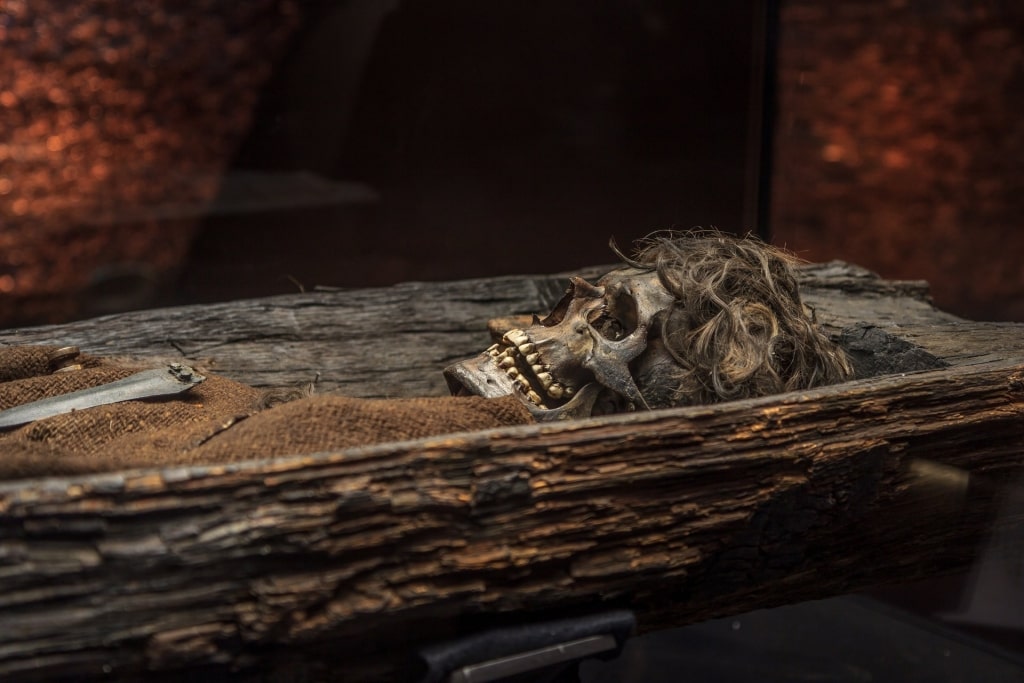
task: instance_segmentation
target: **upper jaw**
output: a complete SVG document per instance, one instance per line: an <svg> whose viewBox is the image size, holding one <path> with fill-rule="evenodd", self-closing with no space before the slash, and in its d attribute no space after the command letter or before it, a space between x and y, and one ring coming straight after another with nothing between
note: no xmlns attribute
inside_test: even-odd
<svg viewBox="0 0 1024 683"><path fill-rule="evenodd" d="M575 385L553 375L550 365L546 362L534 341L527 332L514 328L505 334L501 343L493 345L486 351L500 371L504 372L513 383L514 388L536 406L545 409L556 407L573 397L577 389Z"/></svg>
<svg viewBox="0 0 1024 683"><path fill-rule="evenodd" d="M588 416L600 386L588 384L578 387L562 378L556 378L542 358L534 342L525 331L516 329L505 334L502 341L475 357L449 366L443 371L452 395L477 395L487 397L497 397L514 394L524 402L536 419L543 421Z"/></svg>

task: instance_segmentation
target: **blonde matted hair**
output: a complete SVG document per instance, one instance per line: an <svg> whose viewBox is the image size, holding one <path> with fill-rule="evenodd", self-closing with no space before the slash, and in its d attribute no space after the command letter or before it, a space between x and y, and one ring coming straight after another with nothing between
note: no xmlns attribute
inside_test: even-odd
<svg viewBox="0 0 1024 683"><path fill-rule="evenodd" d="M632 267L656 271L663 286L676 300L658 322L660 340L675 362L675 367L659 366L653 376L637 378L641 390L651 407L712 403L810 388L850 380L853 369L845 353L818 328L813 313L802 302L794 266L798 262L795 256L752 237L740 238L715 231L657 232L641 241L634 258L623 258Z"/></svg>

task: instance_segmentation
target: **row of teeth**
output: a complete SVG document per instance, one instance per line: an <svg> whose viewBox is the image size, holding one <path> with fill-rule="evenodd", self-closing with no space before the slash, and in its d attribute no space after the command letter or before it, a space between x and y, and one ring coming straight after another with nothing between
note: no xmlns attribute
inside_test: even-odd
<svg viewBox="0 0 1024 683"><path fill-rule="evenodd" d="M502 341L508 346L500 352L498 343L492 346L486 351L506 373L517 387L535 404L544 406L543 398L535 391L526 377L524 377L516 365L516 354L520 355L530 367L538 382L549 397L557 400L570 397L574 394L573 388L557 382L550 373L549 366L540 364L540 355L523 330L514 329L505 334Z"/></svg>

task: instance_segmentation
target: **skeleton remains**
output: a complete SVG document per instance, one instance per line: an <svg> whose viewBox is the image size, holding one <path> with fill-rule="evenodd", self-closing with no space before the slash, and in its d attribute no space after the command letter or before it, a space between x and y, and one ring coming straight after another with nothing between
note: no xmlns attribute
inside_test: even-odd
<svg viewBox="0 0 1024 683"><path fill-rule="evenodd" d="M652 237L626 265L591 284L579 277L571 278L568 291L549 315L519 329L508 330L498 344L444 372L453 397L370 399L277 390L265 391L204 371L205 380L174 401L132 400L151 390L139 368L83 355L74 372L47 373L52 354L61 355L66 349L0 347L0 377L6 377L0 396L13 409L0 412L0 422L14 429L0 430L1 478L117 470L132 467L219 463L337 451L357 446L548 421L730 400L808 388L844 380L852 374L844 353L821 333L802 304L790 257L760 242L710 233ZM39 407L38 396L51 396Z"/></svg>
<svg viewBox="0 0 1024 683"><path fill-rule="evenodd" d="M791 256L752 239L738 239L717 233L696 234L651 236L634 259L623 257L627 265L606 275L594 286L578 276L571 279L567 293L548 316L523 329L512 329L481 355L446 368L445 375L453 395L518 396L538 421L562 420L643 409L712 402L763 395L839 382L849 378L853 370L843 352L821 333L800 298Z"/></svg>

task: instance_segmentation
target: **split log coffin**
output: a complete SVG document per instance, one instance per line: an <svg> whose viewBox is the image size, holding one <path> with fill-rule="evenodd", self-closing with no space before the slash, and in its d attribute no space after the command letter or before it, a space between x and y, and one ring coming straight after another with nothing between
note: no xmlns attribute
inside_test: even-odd
<svg viewBox="0 0 1024 683"><path fill-rule="evenodd" d="M924 283L886 281L858 267L836 262L803 268L804 297L825 326L855 352L862 375L888 373L827 388L722 404L445 436L317 455L222 466L177 468L0 483L0 678L180 678L185 672L251 680L382 679L406 675L407 656L420 645L491 625L626 606L636 612L641 630L663 627L962 569L991 530L1001 482L1021 477L1024 456L1024 325L968 322L933 308ZM319 390L378 397L443 395L442 367L489 346L488 319L547 311L564 291L565 277L517 277L300 294L233 303L136 312L70 324L0 332L0 344L76 344L89 353L189 360L209 370L258 386L291 386L319 378Z"/></svg>

